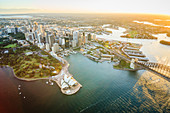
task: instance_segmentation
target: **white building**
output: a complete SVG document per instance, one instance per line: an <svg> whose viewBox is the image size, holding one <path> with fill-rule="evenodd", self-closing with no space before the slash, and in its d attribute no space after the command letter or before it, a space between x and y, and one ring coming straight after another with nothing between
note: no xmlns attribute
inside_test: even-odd
<svg viewBox="0 0 170 113"><path fill-rule="evenodd" d="M79 32L78 31L74 31L73 34L73 40L76 40L76 43L78 43Z"/></svg>
<svg viewBox="0 0 170 113"><path fill-rule="evenodd" d="M41 43L42 36L40 32L38 35L38 43Z"/></svg>
<svg viewBox="0 0 170 113"><path fill-rule="evenodd" d="M94 33L92 39L95 40L96 40L96 35Z"/></svg>
<svg viewBox="0 0 170 113"><path fill-rule="evenodd" d="M72 46L73 48L76 47L76 40L72 40Z"/></svg>
<svg viewBox="0 0 170 113"><path fill-rule="evenodd" d="M65 39L63 37L61 43L62 46L65 45Z"/></svg>
<svg viewBox="0 0 170 113"><path fill-rule="evenodd" d="M32 32L28 33L25 33L26 40L31 41L35 40L34 39L34 36Z"/></svg>
<svg viewBox="0 0 170 113"><path fill-rule="evenodd" d="M59 51L59 47L58 43L54 43L54 46L53 44L52 50L54 53Z"/></svg>
<svg viewBox="0 0 170 113"><path fill-rule="evenodd" d="M46 50L49 51L50 51L50 46L47 42L46 44Z"/></svg>
<svg viewBox="0 0 170 113"><path fill-rule="evenodd" d="M59 45L62 45L62 38L59 38Z"/></svg>
<svg viewBox="0 0 170 113"><path fill-rule="evenodd" d="M50 47L52 47L55 42L55 39L53 34L49 34L48 37Z"/></svg>

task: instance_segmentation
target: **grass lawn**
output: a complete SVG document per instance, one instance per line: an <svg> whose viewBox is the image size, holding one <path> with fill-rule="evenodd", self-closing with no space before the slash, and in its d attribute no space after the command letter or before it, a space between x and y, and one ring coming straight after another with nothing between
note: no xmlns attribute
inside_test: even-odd
<svg viewBox="0 0 170 113"><path fill-rule="evenodd" d="M5 48L11 48L9 47L13 48L18 46L17 45L16 42L15 44L10 44L4 47Z"/></svg>

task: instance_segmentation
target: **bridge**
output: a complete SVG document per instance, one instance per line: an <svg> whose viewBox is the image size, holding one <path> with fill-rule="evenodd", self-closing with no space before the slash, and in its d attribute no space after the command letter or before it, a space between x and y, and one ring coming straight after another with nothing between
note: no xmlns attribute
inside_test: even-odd
<svg viewBox="0 0 170 113"><path fill-rule="evenodd" d="M139 61L135 61L134 64L140 67L142 67L142 68L147 70L161 77L170 82L170 66L165 66L167 65L151 62L145 62ZM120 58L125 60L131 62L131 58L129 58L119 53L114 50L111 50L105 47L104 47L106 50L112 54L116 55L116 56L120 57Z"/></svg>

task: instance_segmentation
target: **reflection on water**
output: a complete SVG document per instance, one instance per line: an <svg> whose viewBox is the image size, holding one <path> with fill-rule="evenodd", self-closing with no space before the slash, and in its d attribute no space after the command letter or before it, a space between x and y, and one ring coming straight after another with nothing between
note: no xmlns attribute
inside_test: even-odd
<svg viewBox="0 0 170 113"><path fill-rule="evenodd" d="M119 30L112 29L110 28L106 28L107 30L112 31L112 34L110 35L104 35L106 34L100 35L96 35L97 38L103 38L108 40L112 40L125 41L133 43L138 43L143 45L141 49L146 56L147 57L148 57L150 61L155 62L157 62L157 58L162 59L163 57L167 57L170 62L170 46L160 44L159 41L162 40L166 40L170 41L170 37L166 37L168 36L165 34L156 34L158 35L153 34L153 36L158 37L158 40L141 39L134 39L122 38L119 36L123 35L126 30L127 29L119 27ZM108 25L104 25L102 26L106 26Z"/></svg>
<svg viewBox="0 0 170 113"><path fill-rule="evenodd" d="M106 62L101 63L97 63L92 61L85 57L80 54L68 56L66 59L70 64L69 71L74 75L75 79L79 81L83 86L80 90L76 95L68 96L63 95L60 90L58 86L55 84L52 86L46 84L47 80L42 80L31 82L20 81L13 77L12 71L7 69L0 70L0 83L1 93L0 100L4 98L1 105L7 105L3 103L6 100L13 100L7 107L5 106L6 109L10 108L14 110L14 111L18 109L18 113L24 112L27 113L48 113L46 112L53 113L61 112L64 113L74 113L78 112L87 113L93 113L97 112L101 113L106 112L155 112L168 112L168 109L170 109L170 88L170 84L166 81L159 77L151 73L143 71L132 72L126 71L117 70L113 69L112 65ZM170 46L160 45L158 40L148 40L130 39L120 38L120 35L126 30L123 28L119 28L119 30L114 30L114 35L106 35L97 36L103 38L121 40L132 42L141 43L143 44L142 51L153 61L163 62L159 59L166 61L166 57L168 60L170 51ZM18 90L18 85L21 85L21 90ZM20 96L19 92L23 92ZM159 34L160 40L161 38Z"/></svg>
<svg viewBox="0 0 170 113"><path fill-rule="evenodd" d="M2 70L7 74L2 75L2 71L0 72L1 84L1 88L6 86L6 90L13 95L13 99L21 104L10 103L9 105L22 109L16 113L21 113L23 109L24 113L55 113L59 112L64 113L76 113L80 112L85 113L93 113L100 112L98 113L109 112L140 112L147 111L145 112L154 111L166 111L169 107L169 100L167 101L169 94L169 85L160 78L154 75L150 74L145 74L144 71L131 72L127 71L115 70L110 63L105 62L101 63L97 63L92 61L80 54L75 55L71 55L65 59L70 63L69 71L74 75L75 79L79 81L83 86L77 94L70 96L63 95L58 87L55 83L53 86L46 84L46 80L42 80L31 82L20 81L13 77L11 71L4 69ZM11 97L6 96L5 98L6 100L11 99ZM18 85L21 85L21 90L19 91L18 89ZM156 86L159 82L164 84L159 85L159 87ZM20 96L19 93L21 91L22 93ZM23 96L27 97L24 100ZM12 84L5 84L10 82ZM4 93L4 90L0 91ZM0 98L3 98L2 95ZM159 81L156 79L160 79Z"/></svg>
<svg viewBox="0 0 170 113"><path fill-rule="evenodd" d="M126 112L124 111L133 112L137 112L135 113L142 112L169 112L170 106L170 84L169 82L149 72L145 72L138 81L135 85L132 90L131 90L114 101L110 103L110 105L105 108L104 108L102 112Z"/></svg>
<svg viewBox="0 0 170 113"><path fill-rule="evenodd" d="M150 22L144 21L140 21L134 20L136 21L132 21L136 23L149 25L154 26L159 26L163 27L170 28L170 26L167 26L157 25Z"/></svg>

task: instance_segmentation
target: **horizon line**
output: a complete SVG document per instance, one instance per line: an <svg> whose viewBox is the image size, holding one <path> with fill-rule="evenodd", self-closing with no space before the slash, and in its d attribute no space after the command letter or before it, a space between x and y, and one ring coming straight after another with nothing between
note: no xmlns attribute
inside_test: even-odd
<svg viewBox="0 0 170 113"><path fill-rule="evenodd" d="M170 16L170 14L166 14L154 13L142 13L128 12L32 12L28 13L3 13L1 14L0 12L0 15L15 15L19 14L17 15L30 14L134 14L149 15L157 15Z"/></svg>

